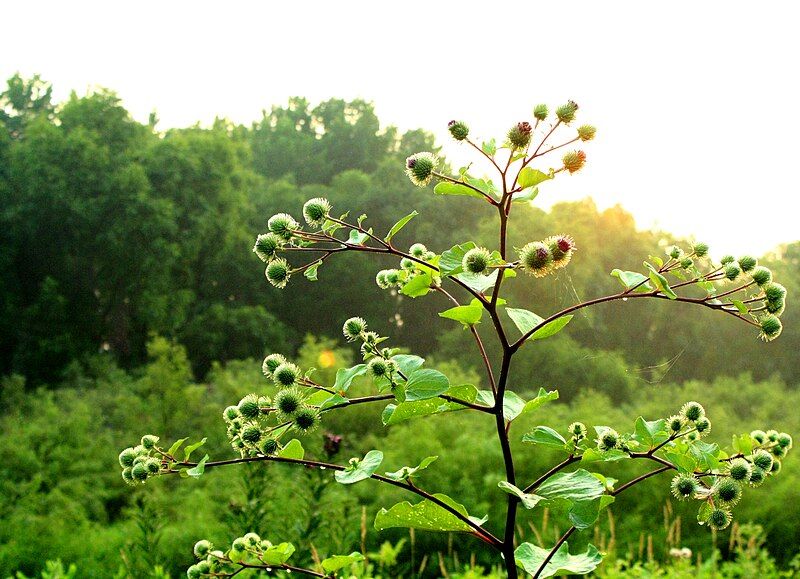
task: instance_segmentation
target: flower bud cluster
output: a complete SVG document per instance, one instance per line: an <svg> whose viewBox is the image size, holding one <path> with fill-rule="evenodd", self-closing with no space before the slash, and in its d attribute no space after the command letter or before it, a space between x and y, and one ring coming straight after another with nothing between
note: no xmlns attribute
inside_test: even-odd
<svg viewBox="0 0 800 579"><path fill-rule="evenodd" d="M428 250L425 245L418 243L414 243L409 249L408 254L416 259L405 257L400 260L400 267L396 268L380 270L376 275L376 284L382 289L402 289L406 284L419 275L423 273L424 265L419 261L428 262L437 255L433 252Z"/></svg>
<svg viewBox="0 0 800 579"><path fill-rule="evenodd" d="M119 463L122 468L122 479L129 484L144 483L149 477L156 476L166 468L157 445L159 437L152 435L145 435L137 446L124 449L119 456Z"/></svg>
<svg viewBox="0 0 800 579"><path fill-rule="evenodd" d="M210 541L203 539L197 542L194 547L194 556L199 561L187 569L187 579L199 579L205 577L230 577L246 568L242 564L252 566L262 566L270 564L265 557L266 552L274 545L269 541L262 539L258 534L251 532L233 540L230 549L226 552L216 549Z"/></svg>
<svg viewBox="0 0 800 579"><path fill-rule="evenodd" d="M520 266L528 273L536 277L543 277L558 269L565 267L570 261L576 247L573 239L568 235L558 235L549 237L541 241L530 242L518 250Z"/></svg>

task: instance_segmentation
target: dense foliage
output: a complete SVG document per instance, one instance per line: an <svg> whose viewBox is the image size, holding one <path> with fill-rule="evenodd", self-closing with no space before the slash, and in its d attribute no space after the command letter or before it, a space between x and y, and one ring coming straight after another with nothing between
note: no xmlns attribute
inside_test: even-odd
<svg viewBox="0 0 800 579"><path fill-rule="evenodd" d="M1 335L3 384L0 573L40 570L48 557L77 562L86 575L107 576L117 571L122 549L123 573L141 577L160 563L176 574L192 562L186 546L200 535L228 545L243 528L272 534L327 554L361 549L358 528L343 532L342 519L360 516L356 500L312 474L275 466L264 472L249 468L236 490L219 475L130 496L110 466L117 460L107 452L149 430L173 439L191 432L209 433L208 453L221 455L226 442L217 430L218 409L262 386L252 363L214 364L278 351L333 378L336 369L352 365L353 354L326 341L304 340L292 327L332 337L341 331L340 303L391 332L394 344L410 346L453 380L480 384L479 364L464 355L469 334L458 329L434 333L423 331L445 302L414 303L361 285L374 275L375 265L345 256L324 266L319 277L337 282L305 286L303 292L268 292L249 252L253 231L263 230L266 216L323 195L341 211L368 212L375 230L387 230L412 200L420 214L402 232L440 252L458 237L489 245L495 236L468 207L471 199L454 199L460 218L455 224L441 197L420 194L402 175L405 156L419 149L436 150L429 134L381 129L369 104L330 101L314 108L300 98L273 109L250 128L218 120L211 129L159 130L134 122L111 92L97 92L53 106L46 83L14 77L2 97L0 143L0 263L4 264ZM675 398L698 398L735 432L767 424L788 432L799 429L777 406L791 407L795 397L797 326L789 309L780 341L769 344L769 356L753 355L753 338L734 323L714 325L679 308L645 308L631 302L622 310L596 309L571 325L570 337L560 335L518 356L512 388L526 398L557 385L570 407L553 409L541 424L561 429L573 418L626 430L631 413L655 416L672 414ZM538 311L566 306L565 291L587 298L618 288L610 269L637 269L641 256L663 251L661 234L636 231L631 217L618 207L600 213L590 201L557 205L549 213L523 204L516 208L511 246L567 229L582 244L569 271L531 286L510 288L509 301L536 302ZM386 464L415 464L420 456L443 453L465 467L457 473L433 465L425 472L433 487L455 489L465 502L498 519L504 496L485 493L486 481L502 479L502 468L479 424L463 413L430 424L396 425L387 432L372 413L354 407L324 427L342 436L347 456L362 455L372 447L385 448ZM789 474L754 501L742 500L736 518L764 522L770 551L785 562L792 557L798 534L785 507L798 497L787 481L797 475L788 461ZM388 577L419 567L424 553L449 552L445 565L460 569L472 550L488 569L489 560L476 544L448 546L446 539L418 534L399 547L403 555ZM641 522L652 517L656 492L644 486L614 506L629 513L614 529L621 559L637 544ZM800 286L797 244L763 260L791 291ZM286 501L286 477L302 477L309 510ZM402 498L369 488L356 497L371 511ZM371 531L364 540L374 566L389 565L392 559ZM684 544L708 553L709 539L684 526ZM555 456L520 457L523 468L544 471ZM317 432L303 444L319 456L333 450ZM647 405L631 410L624 401L646 388ZM496 469L493 473L471 473L476 454ZM437 573L437 562L427 560L428 573Z"/></svg>

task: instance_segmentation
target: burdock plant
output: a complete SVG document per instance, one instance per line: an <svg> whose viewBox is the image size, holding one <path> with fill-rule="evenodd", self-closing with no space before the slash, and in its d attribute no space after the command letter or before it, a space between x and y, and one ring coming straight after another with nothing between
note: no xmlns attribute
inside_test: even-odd
<svg viewBox="0 0 800 579"><path fill-rule="evenodd" d="M373 523L376 530L398 527L466 534L491 547L510 578L518 577L519 569L536 578L566 573L589 574L602 562L602 554L591 544L582 552L570 553L568 538L590 527L621 492L669 470L673 478L660 480L665 493L698 504L698 523L714 530L726 528L742 495L778 473L793 440L789 434L767 429L733 437L732 449L725 450L704 440L712 428L704 407L696 401L675 404L672 415L653 420L637 417L630 431L619 431L605 425L564 424L562 431L539 425L520 437L532 454L542 447L560 451L562 459L542 474L519 471L509 441L519 436L510 428L517 418L557 399L559 392L543 390L527 401L508 388L511 362L523 344L531 347L565 329L576 311L601 303L631 300L659 300L696 307L753 326L761 339L771 341L780 335L787 291L752 256L726 256L718 263L711 262L707 243L667 247L664 257L650 256L641 271L612 270L622 289L541 316L503 298L505 284L535 284L535 278L548 277L567 265L579 246L568 233L555 232L543 239L530 239L520 248L509 247L507 235L515 202L530 202L551 179L581 170L588 160L584 150L563 151L554 166L546 164L551 152L596 137L594 126L568 127L577 117L578 105L570 100L550 114L546 105L536 105L531 119L513 123L502 145L473 142L466 122L454 121L447 126L452 137L484 159L496 174L496 180L472 177L466 169L451 177L440 158L426 151L408 157L404 168L412 183L422 188L435 181L434 194L474 197L482 202L475 209L495 212L499 231L496 247L484 247L466 239L438 253L419 242L401 246L394 239L417 212L410 212L381 236L359 220L337 215L326 198L312 198L301 208L305 226L286 212L273 215L256 239L254 251L265 264L269 283L282 289L300 273L313 282L326 261L343 252L393 258L397 267L376 271L377 286L415 300L441 296L449 305L439 316L469 329L486 373L486 389L454 383L417 355L402 353L363 318L343 316L342 338L359 346L363 362L338 371L333 385L316 382L311 373L276 353L266 357L261 367L267 382L272 382L271 398L256 392L221 411L231 446L239 457L215 462L191 459L205 439L182 448L186 438L166 447L150 434L118 455L123 479L132 486L169 473L199 478L207 469L248 462L279 462L325 470L341 484L386 484L403 489L417 499L380 509ZM492 422L505 475L486 491L505 498L505 518L488 521L457 500L421 482L425 470L437 457L420 457L419 464L382 466L383 452L374 449L341 465L307 456L297 436L314 431L331 411L358 404L374 404L385 425L460 410ZM201 539L193 550L199 561L187 570L188 577L230 577L248 569L291 572L318 577L346 575L364 560L360 552L317 557L313 569L292 565L293 544L248 533L221 548ZM517 519L518 511L548 508L564 517L564 534L552 545L534 545ZM652 464L654 468L624 483L592 471L599 462L612 469L622 460ZM490 359L475 325L482 321L489 323L500 348L499 359ZM347 390L359 376L372 385L372 394L352 398Z"/></svg>

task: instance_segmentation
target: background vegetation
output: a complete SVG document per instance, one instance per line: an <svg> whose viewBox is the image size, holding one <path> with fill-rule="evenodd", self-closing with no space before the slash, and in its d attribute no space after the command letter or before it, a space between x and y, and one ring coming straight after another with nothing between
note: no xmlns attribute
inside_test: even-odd
<svg viewBox="0 0 800 579"><path fill-rule="evenodd" d="M334 99L314 105L299 97L271 109L249 127L217 119L212 126L160 131L155 117L146 125L133 120L112 91L98 91L55 105L45 81L14 76L0 96L0 370L0 576L39 573L49 558L77 564L80 576L157 576L156 566L176 577L192 562L191 546L199 536L225 543L245 529L305 546L305 557L362 549L371 552L376 574L399 576L425 565L426 574L455 573L482 560L481 544L440 535L372 532L371 517L378 508L401 498L367 483L346 494L323 474L276 465L209 474L198 481L158 480L143 490L128 488L118 476L117 452L148 430L168 440L199 432L209 433L209 453L215 458L229 455L220 410L250 391L268 391L258 359L278 351L332 374L354 356L338 337L343 318L359 314L395 342L433 360L446 374L480 385L479 360L472 356L468 333L435 316L448 305L436 295L414 302L382 292L371 282L376 271L390 265L346 255L325 265L321 284L302 281L304 291L280 292L267 284L251 245L271 214L323 195L339 209L368 214L377 230L388 229L410 204L421 213L402 232L409 245L418 240L438 252L467 237L492 248L491 223L482 222L470 199L441 199L413 187L403 173L403 159L412 152L437 149L430 133L381 127L370 103ZM558 387L564 402L527 421L562 428L573 419L625 429L633 416L659 417L676 412L675 401L698 399L725 433L768 427L799 434L800 380L800 316L790 305L782 338L765 346L730 320L713 323L690 308L624 303L581 311L564 334L522 351L516 359L511 388L522 394ZM698 557L716 567L712 538L723 558L789 568L798 549L798 464L789 459L784 476L744 499L737 520L762 524L762 535L745 525L714 538L693 523L694 513L664 502L668 478L657 478L621 497L597 531L622 568L629 561L665 561L672 546L693 548L692 574ZM340 461L375 447L386 449L386 466L412 464L428 454L448 456L448 467L430 466L429 486L462 497L471 513L488 512L494 521L506 497L493 482L503 477L487 425L463 413L385 428L376 408L363 406L337 413L324 427L343 437ZM661 232L638 231L631 216L618 206L601 212L589 199L554 205L549 212L531 206L515 210L512 245L556 233L571 233L580 248L568 270L536 284L509 284L516 301L542 313L618 289L610 269L637 269L641 258L676 240ZM791 293L800 290L800 242L761 257ZM518 472L540 473L554 457L518 450ZM548 521L523 519L521 533L558 535ZM324 457L323 437L318 433L303 444ZM472 466L481 454L496 472L476 472ZM451 207L461 201L466 218L454 223ZM743 236L758 236L759 220ZM358 526L366 510L366 534ZM614 560L603 566L613 577Z"/></svg>

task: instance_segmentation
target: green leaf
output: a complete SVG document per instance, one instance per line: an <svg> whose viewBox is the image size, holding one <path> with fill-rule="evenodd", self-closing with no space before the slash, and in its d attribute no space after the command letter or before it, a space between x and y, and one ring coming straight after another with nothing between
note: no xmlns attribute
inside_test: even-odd
<svg viewBox="0 0 800 579"><path fill-rule="evenodd" d="M555 553L544 568L539 577L544 578L566 573L571 574L586 575L595 570L603 559L597 548L590 544L585 552L578 555L569 555L568 542L564 542ZM517 565L523 568L529 574L534 575L542 564L549 556L551 550L536 546L526 542L520 545L515 551L515 558Z"/></svg>
<svg viewBox="0 0 800 579"><path fill-rule="evenodd" d="M503 412L505 420L510 422L520 415L525 405L525 401L512 391L506 391L503 400Z"/></svg>
<svg viewBox="0 0 800 579"><path fill-rule="evenodd" d="M677 452L666 452L665 454L666 458L676 466L680 472L687 473L693 473L697 468L697 462L692 456Z"/></svg>
<svg viewBox="0 0 800 579"><path fill-rule="evenodd" d="M533 187L543 182L552 178L552 177L539 170L528 167L524 167L519 173L517 181L520 186L524 189L529 187Z"/></svg>
<svg viewBox="0 0 800 579"><path fill-rule="evenodd" d="M548 478L536 489L536 493L545 498L572 501L593 500L598 498L604 494L605 489L602 483L589 472L584 469L579 469L570 473L558 473Z"/></svg>
<svg viewBox="0 0 800 579"><path fill-rule="evenodd" d="M422 460L417 466L413 467L404 466L397 471L384 473L386 477L397 481L404 481L413 476L418 472L427 468L431 464L438 459L438 456L429 456Z"/></svg>
<svg viewBox="0 0 800 579"><path fill-rule="evenodd" d="M367 364L359 364L350 368L342 368L337 370L335 382L333 389L337 392L346 392L349 388L355 378L366 374L367 370Z"/></svg>
<svg viewBox="0 0 800 579"><path fill-rule="evenodd" d="M204 473L205 465L209 458L207 453L195 466L186 470L186 475L190 477L197 478L201 476Z"/></svg>
<svg viewBox="0 0 800 579"><path fill-rule="evenodd" d="M293 439L283 447L277 454L278 457L300 460L304 459L304 450L300 441L296 439Z"/></svg>
<svg viewBox="0 0 800 579"><path fill-rule="evenodd" d="M636 439L648 448L648 449L665 441L670 436L666 431L666 422L663 418L655 421L647 421L641 416L635 421L635 429Z"/></svg>
<svg viewBox="0 0 800 579"><path fill-rule="evenodd" d="M305 277L310 281L318 281L318 277L317 275L318 269L322 264L322 260L319 260L311 265L303 271Z"/></svg>
<svg viewBox="0 0 800 579"><path fill-rule="evenodd" d="M449 389L450 385L449 381L446 376L437 370L429 369L418 369L409 375L405 390L405 402L411 402L433 398L445 393Z"/></svg>
<svg viewBox="0 0 800 579"><path fill-rule="evenodd" d="M612 276L617 277L620 282L626 289L630 289L634 287L639 286L636 291L651 291L652 288L648 282L648 277L638 272L624 271L615 268L611 273Z"/></svg>
<svg viewBox="0 0 800 579"><path fill-rule="evenodd" d="M738 300L731 300L731 302L737 309L741 314L746 315L749 311L746 305L742 301Z"/></svg>
<svg viewBox="0 0 800 579"><path fill-rule="evenodd" d="M438 314L441 317L454 320L460 322L468 327L480 322L484 309L482 305L477 300L473 300L474 303L468 305L456 306Z"/></svg>
<svg viewBox="0 0 800 579"><path fill-rule="evenodd" d="M650 272L649 276L651 281L656 288L657 289L671 299L676 299L678 295L671 289L667 280L663 275L656 270L654 266L647 262L644 262L645 267L647 267Z"/></svg>
<svg viewBox="0 0 800 579"><path fill-rule="evenodd" d="M184 461L189 461L191 455L193 451L202 446L207 440L207 438L203 438L203 439L191 445L187 446L184 450Z"/></svg>
<svg viewBox="0 0 800 579"><path fill-rule="evenodd" d="M465 409L465 406L452 402L443 402L439 397L411 402L403 402L399 404L389 404L382 413L382 420L385 425L394 424L418 417L444 412ZM463 384L449 389L446 394L454 398L468 402L475 402L477 395L477 389L472 384Z"/></svg>
<svg viewBox="0 0 800 579"><path fill-rule="evenodd" d="M329 574L340 570L353 564L361 562L365 559L361 553L353 551L350 555L335 555L327 558L321 561L321 565L324 571Z"/></svg>
<svg viewBox="0 0 800 579"><path fill-rule="evenodd" d="M699 467L705 470L711 470L720 467L719 455L720 449L716 443L710 444L697 439L688 447L689 455L695 459Z"/></svg>
<svg viewBox="0 0 800 579"><path fill-rule="evenodd" d="M598 462L613 462L630 458L629 454L621 450L613 449L606 451L601 451L595 448L588 448L583 453L581 463Z"/></svg>
<svg viewBox="0 0 800 579"><path fill-rule="evenodd" d="M705 524L709 519L713 508L711 504L707 502L703 502L699 509L697 517L697 522L701 525Z"/></svg>
<svg viewBox="0 0 800 579"><path fill-rule="evenodd" d="M285 563L295 551L294 545L287 542L286 542L271 546L264 551L261 560L268 565L281 565Z"/></svg>
<svg viewBox="0 0 800 579"><path fill-rule="evenodd" d="M512 197L512 202L529 202L534 200L538 196L539 192L538 187L532 187L524 190L517 194Z"/></svg>
<svg viewBox="0 0 800 579"><path fill-rule="evenodd" d="M365 455L363 459L351 459L348 467L343 471L335 471L335 479L342 484L352 484L370 478L380 465L383 459L383 453L378 450L371 450Z"/></svg>
<svg viewBox="0 0 800 579"><path fill-rule="evenodd" d="M404 354L399 354L391 357L397 364L399 369L404 375L408 376L423 365L425 360L419 356Z"/></svg>
<svg viewBox="0 0 800 579"><path fill-rule="evenodd" d="M534 430L522 436L522 442L555 447L562 449L566 447L567 442L558 432L551 428L546 426L537 426Z"/></svg>
<svg viewBox="0 0 800 579"><path fill-rule="evenodd" d="M418 274L405 284L401 290L401 294L414 298L426 295L430 291L432 282L432 275L428 272L424 272Z"/></svg>
<svg viewBox="0 0 800 579"><path fill-rule="evenodd" d="M577 501L570 510L568 517L573 526L580 530L585 529L595 524L599 517L600 512L615 501L615 497L610 495L604 494L605 495L589 501Z"/></svg>
<svg viewBox="0 0 800 579"><path fill-rule="evenodd" d="M319 404L319 409L324 410L332 407L336 407L343 406L349 403L349 399L346 398L337 393L332 395L331 395ZM310 404L307 398L306 403Z"/></svg>
<svg viewBox="0 0 800 579"><path fill-rule="evenodd" d="M489 195L489 196L494 197L497 192L497 188L493 182L489 179L484 179L472 177L468 175L463 175L467 183Z"/></svg>
<svg viewBox="0 0 800 579"><path fill-rule="evenodd" d="M531 330L544 320L543 318L525 309L517 308L507 308L504 309L513 322L522 334L525 334Z"/></svg>
<svg viewBox="0 0 800 579"><path fill-rule="evenodd" d="M544 339L553 336L559 332L570 322L574 315L565 315L554 319L537 330L531 335L529 339L536 340Z"/></svg>
<svg viewBox="0 0 800 579"><path fill-rule="evenodd" d="M377 531L397 527L446 532L472 532L472 528L454 515L440 506L428 500L424 500L413 505L407 501L396 504L389 509L382 508L376 515L374 526ZM435 494L433 496L463 515L468 516L466 508L446 495L442 494Z"/></svg>
<svg viewBox="0 0 800 579"><path fill-rule="evenodd" d="M348 240L348 243L355 245L362 245L368 239L368 235L366 233L362 233L354 229L351 229Z"/></svg>
<svg viewBox="0 0 800 579"><path fill-rule="evenodd" d="M740 453L744 455L749 455L752 453L755 441L749 434L743 434L739 436L735 435L733 436L732 447L734 451Z"/></svg>
<svg viewBox="0 0 800 579"><path fill-rule="evenodd" d="M397 233L413 218L419 214L415 209L414 211L397 221L391 228L384 240L388 242Z"/></svg>
<svg viewBox="0 0 800 579"><path fill-rule="evenodd" d="M477 198L484 199L484 195L464 184L458 183L454 183L447 181L440 181L434 188L434 194L441 195L471 196Z"/></svg>
<svg viewBox="0 0 800 579"><path fill-rule="evenodd" d="M497 486L509 494L516 496L520 499L523 506L527 509L533 509L543 498L543 497L533 494L524 493L523 491L514 485L506 481L500 481Z"/></svg>
<svg viewBox="0 0 800 579"><path fill-rule="evenodd" d="M496 142L497 141L493 138L488 141L483 142L481 148L486 154L490 156L495 156L497 149Z"/></svg>
<svg viewBox="0 0 800 579"><path fill-rule="evenodd" d="M499 274L499 270L495 270L490 275L475 274L467 272L462 272L455 277L472 289L477 292L482 293L495 285Z"/></svg>
<svg viewBox="0 0 800 579"><path fill-rule="evenodd" d="M167 452L167 454L174 457L174 456L179 449L188 438L188 437L177 440L172 446L171 446Z"/></svg>
<svg viewBox="0 0 800 579"><path fill-rule="evenodd" d="M525 413L533 411L545 404L551 401L559 399L559 394L558 390L548 391L540 387L539 391L534 399L527 402L523 408L521 413Z"/></svg>
<svg viewBox="0 0 800 579"><path fill-rule="evenodd" d="M453 246L451 249L444 251L441 255L439 263L440 274L443 277L451 275L455 275L463 271L462 264L465 254L471 249L475 248L476 244L471 241L462 244Z"/></svg>

